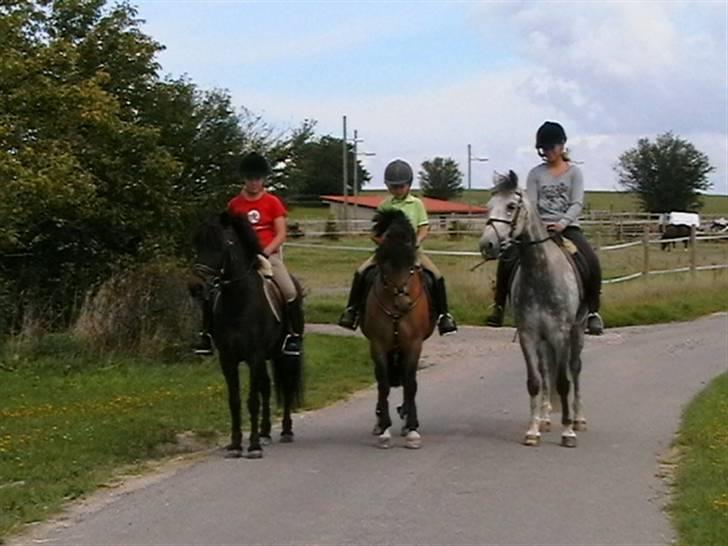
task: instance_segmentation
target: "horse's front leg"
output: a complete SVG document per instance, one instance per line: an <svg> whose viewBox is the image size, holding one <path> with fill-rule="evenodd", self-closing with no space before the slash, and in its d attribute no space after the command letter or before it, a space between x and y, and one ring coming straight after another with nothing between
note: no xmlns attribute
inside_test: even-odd
<svg viewBox="0 0 728 546"><path fill-rule="evenodd" d="M416 375L421 349L421 345L402 356L401 363L405 368L403 389L404 391L404 402L403 407L406 419L406 424L405 447L412 449L417 449L421 447L421 437L418 431L419 426L416 403L416 396L418 387Z"/></svg>
<svg viewBox="0 0 728 546"><path fill-rule="evenodd" d="M228 395L228 402L231 419L231 442L226 448L228 452L228 457L236 458L242 456L241 404L239 374L239 362L220 353L220 363L227 387Z"/></svg>
<svg viewBox="0 0 728 546"><path fill-rule="evenodd" d="M371 434L378 436L378 446L386 449L391 446L391 435L390 428L392 424L389 409L388 399L390 388L388 374L388 355L386 351L382 350L376 350L372 347L371 355L375 365L375 374L378 386L378 399L376 410L377 422Z"/></svg>
<svg viewBox="0 0 728 546"><path fill-rule="evenodd" d="M262 412L260 434L262 445L268 445L272 442L271 433L272 426L271 421L270 398L271 400L271 384L266 364L264 363L261 374L260 385L262 404Z"/></svg>
<svg viewBox="0 0 728 546"><path fill-rule="evenodd" d="M250 386L248 400L248 408L250 416L251 428L248 452L248 458L253 459L262 458L263 452L260 440L259 426L261 395L261 385L263 381L263 375L265 371L266 362L263 356L257 355L249 359L250 381Z"/></svg>
<svg viewBox="0 0 728 546"><path fill-rule="evenodd" d="M538 367L539 356L538 351L538 340L536 336L520 330L519 335L520 343L526 364L527 370L527 387L530 397L530 419L529 426L525 435L524 444L528 446L536 446L540 444L541 435L540 430L540 412L539 395L542 383Z"/></svg>

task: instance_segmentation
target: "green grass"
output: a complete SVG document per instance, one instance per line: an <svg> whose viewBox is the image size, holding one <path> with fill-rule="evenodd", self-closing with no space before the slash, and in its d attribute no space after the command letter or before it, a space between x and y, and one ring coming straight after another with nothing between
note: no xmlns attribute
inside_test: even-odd
<svg viewBox="0 0 728 546"><path fill-rule="evenodd" d="M68 335L54 335L28 350L16 351L6 348L0 373L0 539L25 523L40 520L57 511L63 503L88 493L107 481L119 467L138 464L184 447L174 446L178 433L193 431L199 445L213 445L229 432L229 420L224 382L216 359L167 364L118 356L92 358ZM305 409L319 408L374 382L366 344L362 339L309 335L307 341ZM247 372L243 367L242 376L247 379Z"/></svg>
<svg viewBox="0 0 728 546"><path fill-rule="evenodd" d="M686 409L677 442L681 455L675 482L675 495L670 512L679 536L679 544L683 546L717 546L725 544L728 536L728 373L713 381Z"/></svg>
<svg viewBox="0 0 728 546"><path fill-rule="evenodd" d="M604 316L609 326L622 326L686 320L714 312L728 309L728 271L701 272L693 279L689 273L656 276L604 287ZM286 250L286 264L301 279L309 292L306 302L307 319L313 322L335 322L344 306L352 275L357 266L367 257L366 253L292 247ZM460 323L482 325L492 303L492 285L495 279L496 262L490 262L474 271L469 270L478 260L474 257L433 256L434 260L445 276L453 314ZM601 258L605 278L612 278L641 271L643 256L641 247L602 253ZM650 248L650 269L655 270L685 267L689 265L690 253L681 251L663 252L653 244ZM728 264L728 244L703 242L698 246L697 265ZM453 242L443 238L429 238L426 243L427 249L448 250L475 250L477 246L475 237ZM373 246L364 237L339 240L338 244L369 247Z"/></svg>

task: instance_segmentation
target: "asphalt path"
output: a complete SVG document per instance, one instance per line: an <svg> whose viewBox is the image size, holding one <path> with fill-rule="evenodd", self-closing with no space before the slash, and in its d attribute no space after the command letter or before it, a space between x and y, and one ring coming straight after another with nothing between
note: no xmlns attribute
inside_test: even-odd
<svg viewBox="0 0 728 546"><path fill-rule="evenodd" d="M375 389L368 389L337 405L295 417L296 443L268 446L263 460L225 459L220 450L118 489L95 496L54 523L34 530L14 544L90 545L343 544L665 545L675 538L663 510L669 489L661 475L661 461L668 456L682 408L712 378L728 369L728 314L718 314L698 321L657 326L612 329L599 338L587 337L581 385L589 431L580 433L577 449L561 448L559 419L538 448L522 446L529 409L523 357L510 329L462 328L459 335L428 341L419 378L418 398L423 446L418 450L407 450L398 436L390 450L378 449L370 432L374 422ZM402 394L397 390L392 401L398 402Z"/></svg>

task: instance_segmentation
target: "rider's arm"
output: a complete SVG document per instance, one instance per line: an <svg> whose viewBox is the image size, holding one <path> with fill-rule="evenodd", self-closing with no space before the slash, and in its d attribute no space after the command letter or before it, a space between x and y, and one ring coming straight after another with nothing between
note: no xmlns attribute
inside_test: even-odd
<svg viewBox="0 0 728 546"><path fill-rule="evenodd" d="M571 183L569 191L569 206L563 217L558 223L565 228L578 219L583 209L584 195L583 178L580 169L573 165L570 170L572 175L571 179Z"/></svg>
<svg viewBox="0 0 728 546"><path fill-rule="evenodd" d="M417 244L418 246L425 240L428 235L429 231L429 225L427 224L423 224L425 225L420 225L417 230L416 236L417 238Z"/></svg>
<svg viewBox="0 0 728 546"><path fill-rule="evenodd" d="M274 219L273 223L275 234L274 238L263 250L264 255L267 257L275 253L281 246L285 242L287 234L287 229L285 216L279 216Z"/></svg>

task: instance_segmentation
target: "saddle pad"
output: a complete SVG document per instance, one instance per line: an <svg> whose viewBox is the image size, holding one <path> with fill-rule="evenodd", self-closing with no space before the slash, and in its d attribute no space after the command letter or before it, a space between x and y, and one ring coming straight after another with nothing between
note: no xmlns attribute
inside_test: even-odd
<svg viewBox="0 0 728 546"><path fill-rule="evenodd" d="M567 253L571 255L575 255L578 251L578 250L575 244L570 240L566 238L563 238L562 242L562 246Z"/></svg>
<svg viewBox="0 0 728 546"><path fill-rule="evenodd" d="M258 265L257 269L260 274L265 278L273 278L273 269L271 263L264 255L260 254L257 256L258 260Z"/></svg>
<svg viewBox="0 0 728 546"><path fill-rule="evenodd" d="M272 312L279 324L282 320L283 308L283 296L277 284L271 278L266 276L260 271L259 272L263 280L263 286L265 297Z"/></svg>

